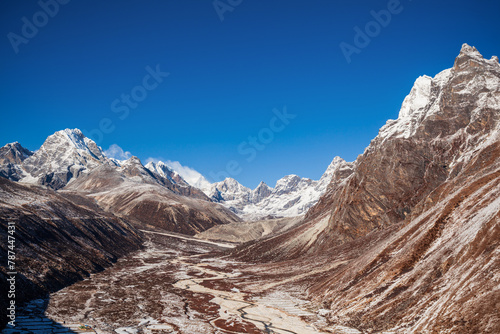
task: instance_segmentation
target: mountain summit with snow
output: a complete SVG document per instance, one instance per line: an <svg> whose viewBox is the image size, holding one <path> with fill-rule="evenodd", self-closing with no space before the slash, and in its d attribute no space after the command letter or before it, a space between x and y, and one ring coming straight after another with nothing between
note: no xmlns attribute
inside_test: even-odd
<svg viewBox="0 0 500 334"><path fill-rule="evenodd" d="M115 166L114 162L106 157L101 148L95 144L95 142L84 136L82 132L78 129L66 129L57 132L49 136L38 150L21 161L11 161L19 166L15 175L11 175L11 179L17 179L23 182L32 183L49 186L54 189L59 189L63 187L72 180L82 175L99 166L104 165Z"/></svg>
<svg viewBox="0 0 500 334"><path fill-rule="evenodd" d="M312 207L325 192L334 174L340 170L347 171L352 170L353 164L346 161L339 157L335 157L322 176L319 180L312 180L308 178L303 178L296 175L288 175L278 180L273 188L262 182L253 190L245 187L232 178L227 178L220 182L214 183L206 194L214 200L224 205L245 220L257 220L267 218L287 217L298 216L306 213L309 208ZM344 177L351 175L348 173L343 173Z"/></svg>
<svg viewBox="0 0 500 334"><path fill-rule="evenodd" d="M101 187L122 184L122 178L133 184L155 184L167 188L177 194L208 200L221 204L243 219L252 220L268 218L298 216L304 214L319 198L325 192L336 169L351 169L353 165L336 156L319 181L293 175L288 175L277 181L274 189L262 182L253 190L243 186L237 180L230 178L212 184L198 172L177 162L152 161L144 166L138 158L133 156L126 160L119 160L109 157L95 142L88 138L78 129L65 129L50 135L36 152L29 151L16 142L0 148L0 175L13 181L45 186L54 189L71 189L79 191L93 191Z"/></svg>
<svg viewBox="0 0 500 334"><path fill-rule="evenodd" d="M464 44L452 67L432 77L426 76L419 77L403 103L397 120L389 120L355 162L352 174L340 182L334 177L326 192L307 213L302 224L277 236L262 239L237 250L239 259L253 262L266 261L293 263L302 270L296 287L300 289L306 281L302 275L304 268L314 274L307 278L307 289L311 297L322 305L329 322L339 326L355 327L357 333L500 333L499 306L500 248L500 70L499 58L484 59L474 47Z"/></svg>

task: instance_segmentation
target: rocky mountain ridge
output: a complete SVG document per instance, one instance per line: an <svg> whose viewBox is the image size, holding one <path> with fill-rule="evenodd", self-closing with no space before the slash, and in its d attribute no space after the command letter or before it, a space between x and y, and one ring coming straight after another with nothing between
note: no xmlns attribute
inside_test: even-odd
<svg viewBox="0 0 500 334"><path fill-rule="evenodd" d="M485 60L474 47L464 44L452 68L431 77L420 77L403 103L398 119L389 121L354 164L353 171L347 178L333 178L326 192L314 207L309 210L302 225L283 233L240 248L233 254L238 258L253 261L274 261L277 266L290 265L316 274L297 280L301 289L307 289L311 297L324 306L324 313L332 327L344 326L364 332L385 331L407 333L424 332L459 333L499 332L498 301L500 270L500 201L500 65L496 56Z"/></svg>
<svg viewBox="0 0 500 334"><path fill-rule="evenodd" d="M34 153L21 146L17 141L13 143L9 143L4 146L0 148L0 177L2 177L16 181L20 179L23 172L20 166L24 160L31 156Z"/></svg>
<svg viewBox="0 0 500 334"><path fill-rule="evenodd" d="M129 219L138 226L154 226L181 233L196 234L218 224L224 224L240 220L233 213L218 204L214 203L200 190L189 185L175 172L160 163L149 163L147 169L138 158L134 156L122 161L107 157L101 148L77 129L66 129L55 133L47 138L39 150L32 152L23 148L19 143L9 144L0 149L2 161L0 175L23 184L36 185L56 190L63 194L67 192L77 192L85 196L93 198L102 208L124 218Z"/></svg>

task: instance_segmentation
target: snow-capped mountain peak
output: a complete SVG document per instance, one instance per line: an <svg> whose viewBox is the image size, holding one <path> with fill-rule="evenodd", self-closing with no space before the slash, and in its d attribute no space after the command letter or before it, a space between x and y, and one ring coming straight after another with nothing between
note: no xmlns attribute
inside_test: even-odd
<svg viewBox="0 0 500 334"><path fill-rule="evenodd" d="M328 167L320 180L312 180L308 178L302 178L298 175L292 174L285 176L277 181L274 188L269 187L266 183L262 182L253 190L245 187L232 178L227 178L223 181L213 184L208 195L214 200L219 202L227 207L244 219L251 220L261 219L266 217L297 216L305 213L310 207L316 203L319 198L326 190L333 176L337 173L341 177L347 177L352 169L352 163L348 163L339 157L336 157Z"/></svg>
<svg viewBox="0 0 500 334"><path fill-rule="evenodd" d="M182 178L180 174L171 168L165 163L162 161L154 162L152 161L145 165L147 169L161 176L162 177L167 179L174 183L186 186L188 185L188 182Z"/></svg>
<svg viewBox="0 0 500 334"><path fill-rule="evenodd" d="M40 152L50 155L56 155L60 158L67 159L77 159L81 162L91 163L97 160L103 162L108 162L109 160L105 155L100 147L92 140L84 136L82 132L78 129L65 129L54 133L53 135L49 136L41 147L36 153ZM64 150L58 150L58 148L64 148ZM77 154L80 158L76 158Z"/></svg>
<svg viewBox="0 0 500 334"><path fill-rule="evenodd" d="M247 202L251 193L251 189L243 186L239 182L232 178L227 178L222 181L212 184L209 197L210 196L215 198L220 197L219 194L222 196L222 200L223 202L236 200L240 198L244 198Z"/></svg>
<svg viewBox="0 0 500 334"><path fill-rule="evenodd" d="M252 202L257 203L258 203L265 198L271 195L273 188L269 187L265 182L261 181L257 187L253 190L251 194Z"/></svg>
<svg viewBox="0 0 500 334"><path fill-rule="evenodd" d="M24 171L20 166L23 162L34 153L23 147L16 141L16 142L6 144L6 145L0 148L0 176L12 180L17 181L25 175Z"/></svg>
<svg viewBox="0 0 500 334"><path fill-rule="evenodd" d="M488 91L498 89L499 79L497 74L500 68L498 57L494 56L490 59L484 59L475 47L464 44L461 49L460 54L456 57L453 68L442 71L433 77L424 75L417 78L410 92L403 102L397 120L388 120L386 124L380 130L377 139L384 141L390 138L409 138L415 135L417 131L421 130L425 120L432 118L439 118L438 115L443 107L439 102L445 100L443 94L452 94L445 89L453 80L455 90L460 90L464 95L474 91ZM479 102L485 105L496 105L498 102L487 100L492 98L483 94L484 98ZM478 76L477 80L466 80L467 78ZM486 71L477 72L479 68L486 69ZM465 82L469 83L467 86Z"/></svg>
<svg viewBox="0 0 500 334"><path fill-rule="evenodd" d="M128 167L139 166L143 166L141 161L140 160L137 156L133 156L128 159L122 162L121 167Z"/></svg>
<svg viewBox="0 0 500 334"><path fill-rule="evenodd" d="M8 144L0 149L0 159L6 158L0 170L0 175L12 180L43 185L56 189L62 188L81 176L87 176L94 172L104 175L113 170L128 180L136 183L159 184L165 185L178 192L192 192L189 186L200 189L214 201L219 202L246 219L257 219L270 216L294 216L302 214L317 201L324 192L337 169L346 164L344 160L338 157L334 159L320 179L316 181L293 174L288 175L278 180L273 188L262 182L253 190L242 185L232 177L212 184L200 173L175 161L158 162L150 162L144 166L138 157L133 156L126 160L119 160L107 157L105 152L78 129L65 129L48 136L42 146L35 153L25 149L18 143Z"/></svg>
<svg viewBox="0 0 500 334"><path fill-rule="evenodd" d="M174 173L166 164L161 161L154 163L156 162L151 161L144 166L151 171L155 172L163 177L169 178L170 173Z"/></svg>
<svg viewBox="0 0 500 334"><path fill-rule="evenodd" d="M105 156L101 148L94 142L90 139L85 137L79 129L67 129L58 131L48 137L39 149L23 161L20 168L24 171L21 180L23 182L40 184L49 186L56 189L63 187L69 182L83 173L86 173L95 168L104 164L109 165L115 165L112 161Z"/></svg>
<svg viewBox="0 0 500 334"><path fill-rule="evenodd" d="M164 162L160 161L153 164L148 164L150 169L162 169L166 174L171 173L170 175L175 182L179 183L181 182L201 190L207 195L211 193L212 185L203 175L194 169L187 166L183 166L177 161L172 161L168 160ZM168 172L169 169L172 172Z"/></svg>

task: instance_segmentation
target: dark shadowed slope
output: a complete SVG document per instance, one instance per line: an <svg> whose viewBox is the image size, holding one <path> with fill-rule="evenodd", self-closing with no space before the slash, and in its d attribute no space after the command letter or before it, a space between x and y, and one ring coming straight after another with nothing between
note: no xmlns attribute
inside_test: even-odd
<svg viewBox="0 0 500 334"><path fill-rule="evenodd" d="M108 267L120 257L141 247L142 241L141 234L124 220L102 210L90 200L77 194L69 194L63 197L54 191L42 189L34 186L24 186L0 177L0 232L2 240L7 241L7 228L9 221L15 224L15 235L16 269L18 273L16 283L16 300L18 304L33 298L39 297L80 280L92 273ZM2 296L6 296L7 282L6 284L7 242L2 242L0 246L0 258L2 263L0 273ZM1 313L2 322L6 319L5 315L7 298L2 298Z"/></svg>

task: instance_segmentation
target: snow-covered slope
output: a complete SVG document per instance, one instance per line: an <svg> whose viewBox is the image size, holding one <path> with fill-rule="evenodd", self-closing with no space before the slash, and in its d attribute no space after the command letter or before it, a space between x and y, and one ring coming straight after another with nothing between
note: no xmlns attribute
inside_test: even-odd
<svg viewBox="0 0 500 334"><path fill-rule="evenodd" d="M66 129L57 132L47 138L39 150L24 160L20 165L23 172L20 182L32 183L46 185L52 188L57 189L64 187L67 183L83 174L87 173L91 170L102 165L108 165L112 166L116 164L106 157L100 147L96 145L93 141L83 135L81 131L77 129Z"/></svg>
<svg viewBox="0 0 500 334"><path fill-rule="evenodd" d="M154 162L150 162L144 166L146 168L152 172L157 174L175 183L185 186L189 185L188 184L179 174L168 166L168 165L161 161L160 161L156 163Z"/></svg>
<svg viewBox="0 0 500 334"><path fill-rule="evenodd" d="M352 170L352 163L345 162L341 157L336 157L319 180L312 180L308 178L302 178L296 175L288 175L277 181L275 187L272 188L262 182L253 190L243 186L235 180L231 178L227 178L223 181L213 184L207 194L212 199L221 203L246 220L256 220L264 218L287 217L302 215L311 207L312 207L325 192L332 178L332 175L338 170Z"/></svg>

